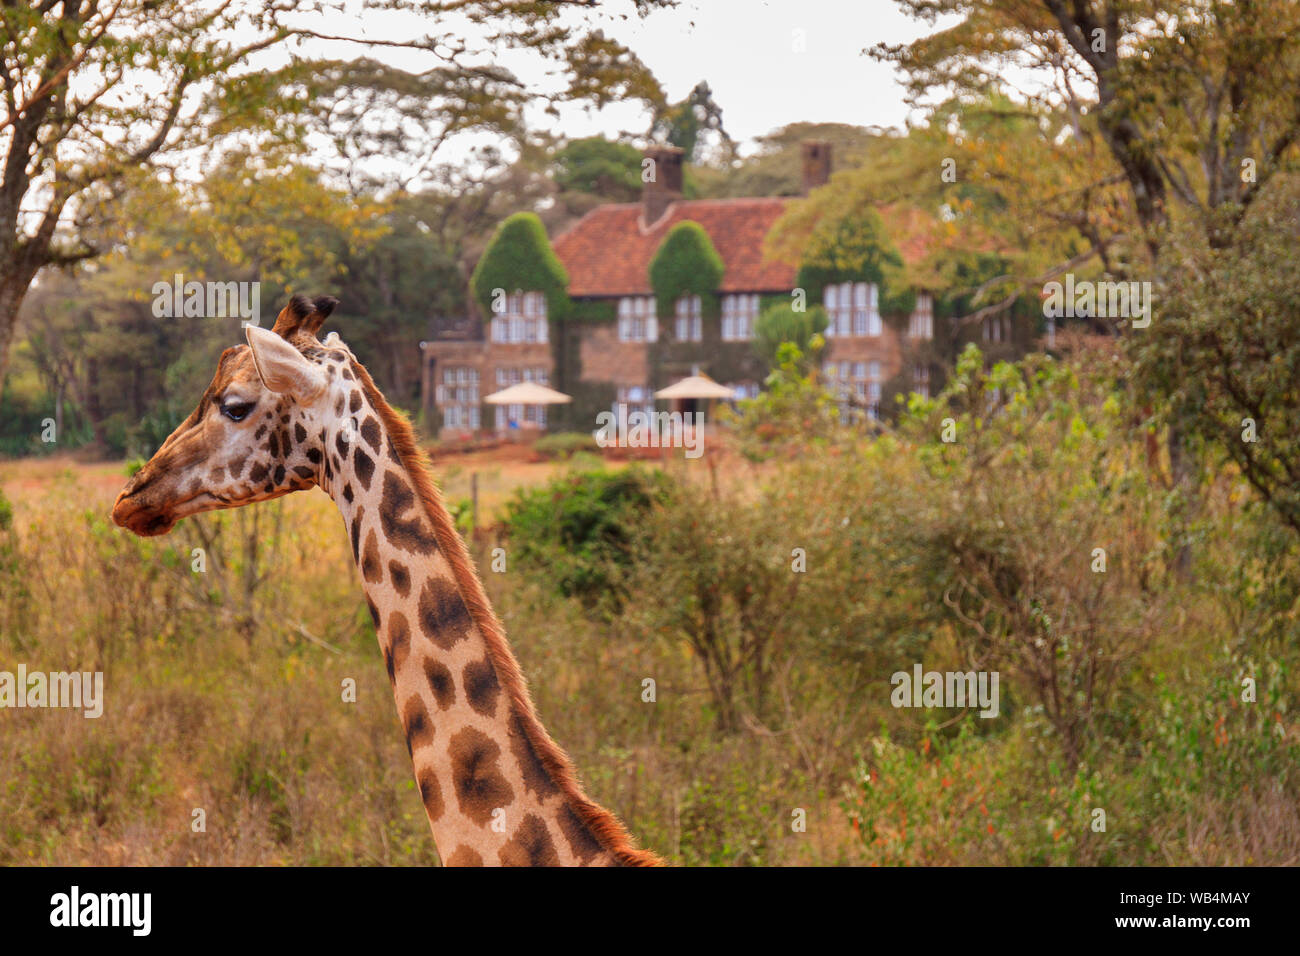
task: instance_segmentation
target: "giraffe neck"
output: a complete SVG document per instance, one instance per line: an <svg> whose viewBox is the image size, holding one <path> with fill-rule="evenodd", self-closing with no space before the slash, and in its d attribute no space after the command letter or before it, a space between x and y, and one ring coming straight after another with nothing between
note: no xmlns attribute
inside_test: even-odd
<svg viewBox="0 0 1300 956"><path fill-rule="evenodd" d="M383 402L362 367L354 366L362 385L347 400L348 411L327 434L321 483L341 510L384 656L422 799L441 858L450 865L603 865L653 862L655 858L631 847L616 820L583 795L562 752L552 743L534 713L516 663L484 595L467 552L429 476L408 428Z"/></svg>

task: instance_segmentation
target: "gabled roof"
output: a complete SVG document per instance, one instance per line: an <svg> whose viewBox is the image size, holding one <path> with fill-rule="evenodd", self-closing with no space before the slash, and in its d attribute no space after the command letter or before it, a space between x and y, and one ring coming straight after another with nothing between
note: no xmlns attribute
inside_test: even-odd
<svg viewBox="0 0 1300 956"><path fill-rule="evenodd" d="M669 230L680 221L694 221L704 228L726 266L719 292L786 292L795 285L796 263L763 260L763 240L785 209L788 199L776 197L699 200L680 200L672 203L650 230L641 223L642 203L606 204L593 209L566 232L553 240L553 248L570 275L569 295L576 298L652 294L649 277L649 264Z"/></svg>

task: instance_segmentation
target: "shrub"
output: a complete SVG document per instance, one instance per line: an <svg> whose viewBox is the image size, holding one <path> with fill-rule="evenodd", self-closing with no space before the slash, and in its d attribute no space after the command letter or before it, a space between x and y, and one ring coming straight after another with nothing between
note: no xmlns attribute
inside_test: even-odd
<svg viewBox="0 0 1300 956"><path fill-rule="evenodd" d="M841 432L838 409L833 398L817 381L817 372L806 367L808 363L803 352L792 342L780 344L777 350L777 366L767 378L764 391L755 398L739 402L736 411L724 409L720 416L723 421L732 423L743 454L754 462L774 457L789 459L813 446L824 445ZM815 352L824 344L820 335L814 335L810 345Z"/></svg>
<svg viewBox="0 0 1300 956"><path fill-rule="evenodd" d="M504 523L511 542L511 552L516 563L541 578L561 594L578 598L589 611L602 606L615 613L621 608L625 594L621 579L631 562L635 530L655 504L669 499L673 489L670 480L662 473L633 467L618 471L599 470L566 475L537 490L520 490L506 507Z"/></svg>
<svg viewBox="0 0 1300 956"><path fill-rule="evenodd" d="M593 435L579 432L561 432L563 433L548 434L538 439L533 447L534 451L545 458L563 460L569 459L579 452L600 453L600 446Z"/></svg>
<svg viewBox="0 0 1300 956"><path fill-rule="evenodd" d="M801 369L805 374L816 368L820 350L817 346L819 342L824 346L824 341L821 337L828 327L829 319L824 307L818 306L802 311L796 311L791 304L783 303L773 306L762 313L755 324L754 349L773 368L779 367L779 352L781 344L789 342L797 346L802 356Z"/></svg>

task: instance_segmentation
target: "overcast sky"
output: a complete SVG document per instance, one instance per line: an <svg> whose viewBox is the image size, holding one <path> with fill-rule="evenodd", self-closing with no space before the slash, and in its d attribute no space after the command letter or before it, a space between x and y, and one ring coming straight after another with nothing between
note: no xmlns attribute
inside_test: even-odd
<svg viewBox="0 0 1300 956"><path fill-rule="evenodd" d="M796 121L839 122L860 125L901 126L909 116L893 67L868 57L863 50L876 42L904 42L933 31L935 27L905 18L892 0L688 0L676 9L657 11L645 19L610 20L607 31L628 46L652 69L673 101L683 99L701 78L708 81L723 112L724 125L735 140L748 141L773 129ZM573 136L640 128L645 124L636 109L612 107L591 118L576 110L565 115L564 131Z"/></svg>
<svg viewBox="0 0 1300 956"><path fill-rule="evenodd" d="M909 118L893 67L874 60L863 51L877 41L904 42L933 31L936 27L904 17L893 0L684 0L677 8L657 10L644 19L635 14L632 0L604 0L596 11L573 11L570 19L595 25L633 50L652 70L672 102L682 100L700 80L707 80L722 111L725 128L745 153L753 138L795 121L834 122L899 127ZM645 134L649 116L639 103L610 105L597 113L575 106L564 107L560 122L538 113L531 116L531 126L555 130L570 138L594 135ZM370 11L351 20L321 22L319 14L303 15L304 24L332 34L379 39L406 39L429 32L430 23L408 13ZM531 53L498 50L493 58L529 85L553 90L562 85ZM433 65L427 53L376 46L370 53L393 65L416 72ZM314 40L305 42L302 52L315 56L354 57L361 54L357 46ZM447 145L439 156L451 160L481 138L472 136ZM288 51L267 54L264 63L283 61Z"/></svg>

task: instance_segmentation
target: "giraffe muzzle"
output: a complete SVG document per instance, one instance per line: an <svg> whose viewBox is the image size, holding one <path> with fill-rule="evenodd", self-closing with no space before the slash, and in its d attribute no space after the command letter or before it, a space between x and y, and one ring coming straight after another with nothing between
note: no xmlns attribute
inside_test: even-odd
<svg viewBox="0 0 1300 956"><path fill-rule="evenodd" d="M177 519L169 514L143 505L123 492L116 502L112 512L112 519L117 525L143 537L155 536L165 534L173 528Z"/></svg>

